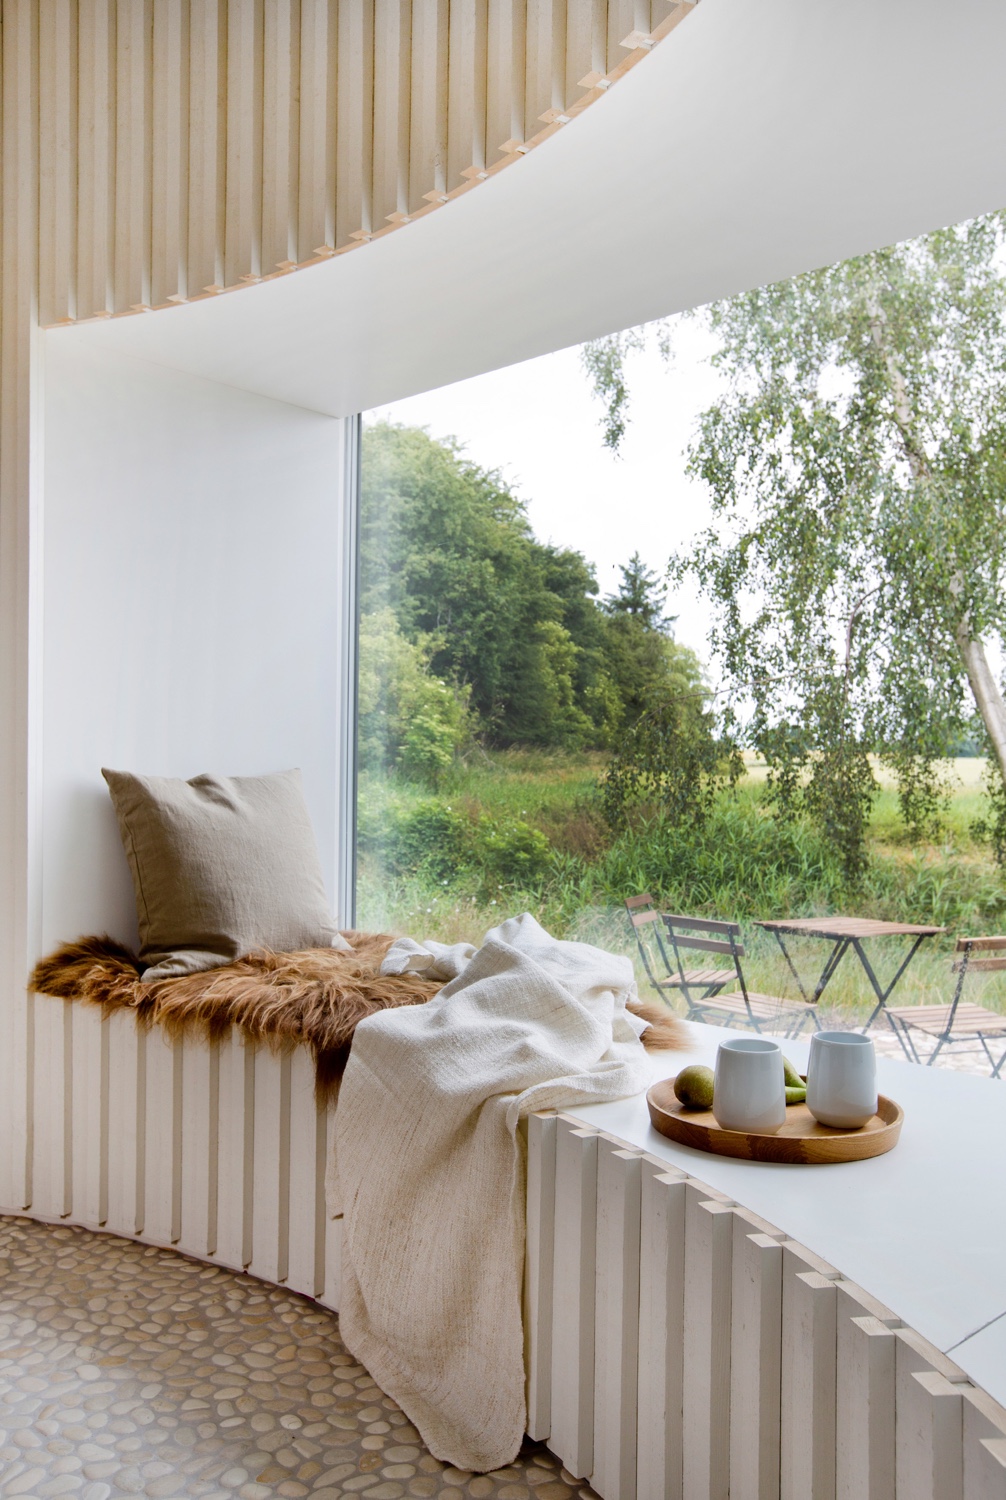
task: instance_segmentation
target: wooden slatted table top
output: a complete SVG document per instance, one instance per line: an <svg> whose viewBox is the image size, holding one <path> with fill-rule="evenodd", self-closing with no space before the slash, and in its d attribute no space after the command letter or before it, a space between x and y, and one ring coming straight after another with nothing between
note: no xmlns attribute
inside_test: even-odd
<svg viewBox="0 0 1006 1500"><path fill-rule="evenodd" d="M767 930L833 939L907 935L916 936L936 936L947 930L943 927L892 922L864 918L835 916L831 917L760 921L755 924Z"/></svg>

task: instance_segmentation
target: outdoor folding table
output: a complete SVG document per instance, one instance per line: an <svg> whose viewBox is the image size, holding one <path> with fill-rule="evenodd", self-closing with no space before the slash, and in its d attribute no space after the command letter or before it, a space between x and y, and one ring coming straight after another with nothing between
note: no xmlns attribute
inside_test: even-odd
<svg viewBox="0 0 1006 1500"><path fill-rule="evenodd" d="M760 921L757 925L773 933L805 1002L816 1003L829 983L846 951L851 948L857 955L877 998L877 1004L863 1030L868 1030L880 1012L886 1013L886 1003L924 940L943 933L945 928L860 918L826 917L780 921ZM812 995L808 994L786 945L785 936L800 936L823 939L833 945ZM889 985L882 987L863 945L863 939L899 936L915 939ZM910 1052L900 1029L889 1016L889 1022L910 1061L919 1061Z"/></svg>

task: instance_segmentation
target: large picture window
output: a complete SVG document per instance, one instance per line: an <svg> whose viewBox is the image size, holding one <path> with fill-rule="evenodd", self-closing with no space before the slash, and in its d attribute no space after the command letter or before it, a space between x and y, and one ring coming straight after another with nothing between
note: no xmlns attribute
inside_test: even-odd
<svg viewBox="0 0 1006 1500"><path fill-rule="evenodd" d="M928 1057L937 1037L875 1011L880 995L900 1007L950 1004L961 968L952 955L959 935L1001 930L1004 896L1003 585L1001 427L1006 319L999 214L750 292L651 329L637 329L368 415L361 436L358 894L360 924L426 938L478 941L498 919L529 909L551 932L631 954L643 992L695 1015L700 1012L667 924L630 920L651 911L715 924L706 939L739 944L740 968L707 982L741 1004L706 1017L778 1028L803 1003L823 1025L872 1025L897 1054ZM1006 1014L998 963L968 969L968 1003ZM842 964L835 934L846 921L871 940ZM909 927L929 929L903 970Z"/></svg>

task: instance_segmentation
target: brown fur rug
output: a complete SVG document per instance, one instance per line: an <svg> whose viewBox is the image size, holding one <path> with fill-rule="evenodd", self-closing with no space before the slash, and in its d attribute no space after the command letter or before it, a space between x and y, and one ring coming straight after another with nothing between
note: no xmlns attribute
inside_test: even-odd
<svg viewBox="0 0 1006 1500"><path fill-rule="evenodd" d="M426 1002L443 984L414 974L380 975L380 964L394 939L387 935L348 931L343 934L352 950L314 949L291 953L256 952L226 966L144 984L139 959L127 948L108 936L84 938L64 945L36 965L27 987L38 994L100 1005L106 1014L119 1009L132 1009L140 1026L160 1025L172 1038L197 1032L212 1040L222 1038L235 1024L253 1041L279 1048L300 1044L310 1047L315 1060L317 1097L322 1104L332 1097L344 1070L357 1022L381 1010ZM642 1039L649 1050L686 1047L684 1025L659 1006L637 1002L629 1008L650 1024Z"/></svg>

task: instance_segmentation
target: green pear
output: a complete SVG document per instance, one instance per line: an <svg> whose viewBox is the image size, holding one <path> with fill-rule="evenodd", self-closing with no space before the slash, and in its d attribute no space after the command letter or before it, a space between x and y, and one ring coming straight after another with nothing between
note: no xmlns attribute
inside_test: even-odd
<svg viewBox="0 0 1006 1500"><path fill-rule="evenodd" d="M799 1087L791 1086L787 1086L785 1090L786 1102L787 1106L806 1102L806 1086L801 1082Z"/></svg>
<svg viewBox="0 0 1006 1500"><path fill-rule="evenodd" d="M699 1065L691 1065L680 1071L674 1081L674 1093L685 1108L699 1110L710 1110L713 1104L714 1074L711 1068Z"/></svg>
<svg viewBox="0 0 1006 1500"><path fill-rule="evenodd" d="M783 1058L784 1076L784 1081L787 1088L797 1088L801 1089L805 1087L805 1083L803 1078L792 1063L784 1054Z"/></svg>

